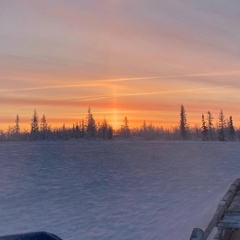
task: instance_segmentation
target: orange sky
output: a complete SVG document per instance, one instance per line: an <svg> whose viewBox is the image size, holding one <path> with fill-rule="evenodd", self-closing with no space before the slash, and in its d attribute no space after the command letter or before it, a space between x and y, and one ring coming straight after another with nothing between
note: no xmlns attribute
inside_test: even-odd
<svg viewBox="0 0 240 240"><path fill-rule="evenodd" d="M40 118L45 113L48 122L53 126L59 126L65 123L69 127L85 118L88 107L91 107L94 117L99 121L105 117L115 128L120 127L126 115L129 120L130 127L140 126L144 119L159 126L169 127L178 125L180 105L185 104L189 126L201 125L201 114L211 110L216 121L221 108L227 118L232 114L235 125L240 125L240 113L239 109L240 97L240 67L239 46L240 34L238 30L240 3L235 1L230 4L222 0L213 3L206 0L199 1L155 0L105 0L99 1L55 0L37 1L25 0L2 0L0 4L0 85L0 129L6 129L9 125L13 125L17 114L19 113L21 128L29 129L31 117L35 108Z"/></svg>

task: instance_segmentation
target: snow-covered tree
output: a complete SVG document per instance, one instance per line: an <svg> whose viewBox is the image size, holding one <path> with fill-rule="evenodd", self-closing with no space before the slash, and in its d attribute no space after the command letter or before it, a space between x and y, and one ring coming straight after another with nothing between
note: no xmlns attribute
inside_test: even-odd
<svg viewBox="0 0 240 240"><path fill-rule="evenodd" d="M48 136L48 126L46 118L44 114L43 115L40 122L40 129L41 137L43 140L47 138Z"/></svg>
<svg viewBox="0 0 240 240"><path fill-rule="evenodd" d="M77 139L81 137L81 135L80 128L78 123L77 121L75 125L74 123L71 131L71 137Z"/></svg>
<svg viewBox="0 0 240 240"><path fill-rule="evenodd" d="M80 129L80 136L82 139L85 135L86 131L85 122L84 124L84 119L81 120L83 121L81 121L79 129Z"/></svg>
<svg viewBox="0 0 240 240"><path fill-rule="evenodd" d="M235 138L235 128L234 128L232 116L230 116L228 125L229 135L229 140L233 141Z"/></svg>
<svg viewBox="0 0 240 240"><path fill-rule="evenodd" d="M7 130L7 134L5 135L7 135L7 139L10 140L15 140L15 126L9 126Z"/></svg>
<svg viewBox="0 0 240 240"><path fill-rule="evenodd" d="M61 129L60 130L60 138L64 140L69 140L70 136L69 131L66 127L64 122L63 125Z"/></svg>
<svg viewBox="0 0 240 240"><path fill-rule="evenodd" d="M41 132L46 131L48 130L48 126L46 118L44 114L43 115L41 119L40 128L40 130Z"/></svg>
<svg viewBox="0 0 240 240"><path fill-rule="evenodd" d="M157 128L151 123L149 124L148 125L144 119L143 125L141 127L140 131L140 135L145 139L152 139L159 138L161 134L161 128Z"/></svg>
<svg viewBox="0 0 240 240"><path fill-rule="evenodd" d="M113 136L113 130L112 128L108 123L106 119L104 119L100 124L98 128L98 135L100 138L107 139L111 139Z"/></svg>
<svg viewBox="0 0 240 240"><path fill-rule="evenodd" d="M38 116L36 110L34 110L34 112L33 116L31 120L31 133L30 131L31 140L36 140L38 138L39 132Z"/></svg>
<svg viewBox="0 0 240 240"><path fill-rule="evenodd" d="M202 136L202 140L204 141L208 140L208 129L206 125L204 114L202 114L202 132L201 130Z"/></svg>
<svg viewBox="0 0 240 240"><path fill-rule="evenodd" d="M225 132L226 122L222 109L221 109L218 119L219 123L218 121L218 137L219 141L225 141Z"/></svg>
<svg viewBox="0 0 240 240"><path fill-rule="evenodd" d="M207 114L207 124L208 132L209 140L211 140L212 142L213 138L214 129L213 124L213 117L210 111L208 111Z"/></svg>
<svg viewBox="0 0 240 240"><path fill-rule="evenodd" d="M185 107L184 108L183 104L181 104L180 113L180 130L181 138L184 140L188 139L187 138L187 121Z"/></svg>
<svg viewBox="0 0 240 240"><path fill-rule="evenodd" d="M112 139L113 137L113 130L112 126L109 126L108 129L108 139Z"/></svg>
<svg viewBox="0 0 240 240"><path fill-rule="evenodd" d="M19 116L18 114L17 114L15 122L15 134L19 135L20 133L20 128L19 121L20 123Z"/></svg>
<svg viewBox="0 0 240 240"><path fill-rule="evenodd" d="M91 111L91 110L90 106L88 109L87 120L86 132L86 136L92 138L96 136L96 125L95 121L93 117L93 115Z"/></svg>
<svg viewBox="0 0 240 240"><path fill-rule="evenodd" d="M104 119L102 122L102 123L99 124L98 131L98 135L100 138L107 139L108 129L108 124L105 118Z"/></svg>
<svg viewBox="0 0 240 240"><path fill-rule="evenodd" d="M140 131L141 136L145 137L147 132L147 124L145 120L144 120L142 125Z"/></svg>
<svg viewBox="0 0 240 240"><path fill-rule="evenodd" d="M194 124L196 125L189 131L189 130L187 131L191 133L191 139L198 140L200 139L200 135L202 135L202 131L198 124Z"/></svg>
<svg viewBox="0 0 240 240"><path fill-rule="evenodd" d="M124 119L124 123L121 127L120 131L120 135L126 138L129 138L130 136L130 131L128 119L126 116Z"/></svg>

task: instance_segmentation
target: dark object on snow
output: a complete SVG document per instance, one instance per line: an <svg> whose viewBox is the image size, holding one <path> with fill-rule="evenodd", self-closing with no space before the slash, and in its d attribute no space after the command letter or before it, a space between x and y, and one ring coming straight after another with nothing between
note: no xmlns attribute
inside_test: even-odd
<svg viewBox="0 0 240 240"><path fill-rule="evenodd" d="M17 234L13 235L3 236L0 237L0 240L63 240L61 239L55 235L50 233L44 232L33 232L31 233Z"/></svg>
<svg viewBox="0 0 240 240"><path fill-rule="evenodd" d="M190 238L190 240L207 240L210 234L216 226L217 232L213 240L240 240L240 179L237 179L231 186L218 205L217 209L213 217L208 225L204 231L198 228L194 228Z"/></svg>

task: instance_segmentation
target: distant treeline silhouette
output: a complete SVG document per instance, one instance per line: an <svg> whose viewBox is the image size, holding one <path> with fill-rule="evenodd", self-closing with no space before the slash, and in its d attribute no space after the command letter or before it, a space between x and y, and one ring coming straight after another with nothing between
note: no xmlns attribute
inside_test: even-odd
<svg viewBox="0 0 240 240"><path fill-rule="evenodd" d="M180 108L180 118L179 125L168 129L161 127L157 127L150 123L148 125L144 119L142 126L138 128L130 128L127 116L123 119L123 123L120 129L114 130L105 118L102 122L96 123L90 107L89 106L86 118L75 124L73 124L71 128L67 127L63 123L62 127L52 128L47 122L47 120L44 114L43 114L39 121L39 118L36 110L34 110L30 126L31 126L30 130L25 130L21 131L20 126L20 120L19 115L16 116L15 125L9 127L7 131L0 131L0 141L25 141L48 140L58 140L81 139L92 139L97 138L104 139L121 138L140 137L144 139L176 140L185 140L222 141L231 141L240 140L240 129L235 129L232 116L226 119L221 109L215 125L213 123L213 116L209 110L206 115L202 114L201 121L201 128L197 125L194 127L189 127L185 108L183 103Z"/></svg>

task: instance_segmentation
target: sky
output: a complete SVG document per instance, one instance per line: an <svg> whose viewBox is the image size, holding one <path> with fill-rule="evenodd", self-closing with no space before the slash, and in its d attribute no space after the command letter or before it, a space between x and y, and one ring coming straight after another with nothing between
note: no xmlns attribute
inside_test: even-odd
<svg viewBox="0 0 240 240"><path fill-rule="evenodd" d="M179 124L180 104L185 106L189 126L201 125L201 115L211 111L216 122L221 109L227 119L232 114L234 123L240 126L240 33L239 29L240 17L240 2L236 0L203 0L199 1L189 0L29 0L0 0L0 129L4 129L13 124L18 113L21 128L29 129L32 116L35 108L40 118L44 113L50 126L69 126L86 118L87 110L90 106L96 122L105 119L117 129L122 125L124 117L128 118L130 127L141 126L144 120L155 125L170 128Z"/></svg>

